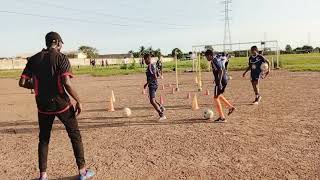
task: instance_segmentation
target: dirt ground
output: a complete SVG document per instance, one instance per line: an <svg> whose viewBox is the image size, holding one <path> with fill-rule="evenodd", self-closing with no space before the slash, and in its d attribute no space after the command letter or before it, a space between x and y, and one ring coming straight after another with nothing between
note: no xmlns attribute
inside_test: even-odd
<svg viewBox="0 0 320 180"><path fill-rule="evenodd" d="M158 95L163 94L167 110L166 115L169 119L164 122L157 122L157 115L148 102L147 96L141 93L145 78L144 74L110 77L99 77L79 76L74 79L74 83L82 99L84 106L84 112L79 118L87 163L97 174L94 179L100 180L111 179L305 179L312 180L320 179L320 99L320 73L295 73L283 71L274 71L271 77L262 82L261 89L263 95L262 104L255 106L250 104L254 98L249 80L241 78L241 72L230 72L233 78L230 82L225 96L235 104L238 109L232 116L228 117L228 122L224 124L217 124L202 119L203 110L207 108L213 108L212 97L197 92L193 74L189 73L180 74L181 92L174 94L170 94L169 82L174 85L174 74L165 74L165 79L159 83L167 85L165 90L159 90ZM34 179L38 176L37 161L38 128L36 108L33 95L28 90L17 88L17 79L0 79L0 142L1 146L0 151L0 177L5 180L26 179ZM50 179L74 179L77 172L70 141L61 123L57 121L52 132L51 141L49 151L48 172ZM186 98L189 91L193 94L198 93L199 99L200 111L191 111L191 102ZM112 89L116 97L116 112L107 112L106 109ZM212 94L212 78L211 73L203 73L204 90L209 88ZM132 116L128 118L124 117L122 110L125 106L133 110Z"/></svg>

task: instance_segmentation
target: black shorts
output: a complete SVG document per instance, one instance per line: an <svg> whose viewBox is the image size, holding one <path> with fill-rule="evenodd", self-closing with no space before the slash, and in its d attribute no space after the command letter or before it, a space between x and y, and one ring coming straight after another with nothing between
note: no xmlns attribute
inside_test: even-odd
<svg viewBox="0 0 320 180"><path fill-rule="evenodd" d="M259 81L261 77L261 72L252 72L251 75L251 81Z"/></svg>
<svg viewBox="0 0 320 180"><path fill-rule="evenodd" d="M154 87L152 86L150 87L149 88L149 97L150 99L155 98L156 98L156 92L158 87Z"/></svg>
<svg viewBox="0 0 320 180"><path fill-rule="evenodd" d="M214 96L217 97L225 92L225 90L227 86L227 84L222 84L222 89L219 89L219 86L216 85L214 88Z"/></svg>

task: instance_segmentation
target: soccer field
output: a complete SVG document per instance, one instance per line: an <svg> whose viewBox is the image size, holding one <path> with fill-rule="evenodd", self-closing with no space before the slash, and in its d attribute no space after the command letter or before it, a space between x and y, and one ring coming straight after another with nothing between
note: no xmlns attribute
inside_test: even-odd
<svg viewBox="0 0 320 180"><path fill-rule="evenodd" d="M292 71L311 71L320 72L320 53L313 53L311 54L298 54L280 55L280 67L287 70ZM79 69L75 67L73 69L74 73L78 75L82 75L86 74L94 76L106 76L121 75L125 75L145 72L145 68L140 68L138 64L137 64L135 69L120 69L120 66L112 66L108 68L100 67L92 68L88 66L80 67ZM245 56L240 58L233 58L230 60L229 69L234 71L243 70L247 67L248 60ZM0 78L18 78L20 75L22 70L0 70ZM179 61L178 66L179 70L183 71L192 69L192 61ZM172 71L175 67L175 62L168 62L164 64L164 70L168 72ZM205 64L207 62L204 60L202 60L202 64ZM272 58L267 56L270 60Z"/></svg>
<svg viewBox="0 0 320 180"><path fill-rule="evenodd" d="M207 108L213 108L212 96L207 96L196 91L197 87L194 81L194 73L180 73L181 92L172 94L168 84L175 85L175 73L165 73L165 79L159 83L166 85L166 90L158 90L158 96L163 94L168 118L165 122L157 122L157 115L148 101L147 96L141 93L145 78L145 74L137 74L103 77L94 77L86 75L80 75L73 79L84 105L84 112L79 118L84 144L86 157L88 165L96 171L97 175L94 179L100 180L111 179L307 179L320 179L320 140L319 103L320 91L320 72L290 72L282 70L272 72L269 78L264 80L261 85L262 101L259 106L250 105L254 97L249 80L241 77L242 72L230 72L233 78L227 88L226 97L235 104L238 109L232 116L228 117L228 122L224 124L215 124L210 121L202 119L203 110ZM18 179L33 179L37 177L37 148L38 136L37 113L33 95L27 90L17 87L17 80L1 78L0 91L0 129L1 179L7 180ZM57 121L53 128L49 150L48 171L50 179L74 179L77 173L76 166L68 136L61 123ZM196 111L191 111L191 103L187 96L190 91L193 96L196 92L199 98L200 110ZM212 73L203 73L203 84L204 90L209 89L212 95ZM109 98L113 89L116 99L115 106L116 112L106 112ZM124 117L122 111L123 107L130 107L133 113L131 117ZM318 62L314 66L319 69L320 57L314 58L309 56L307 61L311 63ZM246 60L236 60L245 64ZM300 62L301 56L295 62Z"/></svg>

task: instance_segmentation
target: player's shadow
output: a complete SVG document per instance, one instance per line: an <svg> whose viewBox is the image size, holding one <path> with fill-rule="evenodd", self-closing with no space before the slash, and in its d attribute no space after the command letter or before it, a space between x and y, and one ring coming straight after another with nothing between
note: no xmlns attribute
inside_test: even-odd
<svg viewBox="0 0 320 180"><path fill-rule="evenodd" d="M172 106L165 106L166 109L169 110L187 109L190 109L190 107L186 105L176 105ZM144 106L134 107L130 107L130 109L134 111L139 110L147 110L154 109L151 105L149 106ZM87 109L89 110L85 110L82 112L107 112L107 109ZM115 108L116 111L122 110L125 108L123 107L118 107L120 108Z"/></svg>
<svg viewBox="0 0 320 180"><path fill-rule="evenodd" d="M252 106L255 104L248 102L237 102L233 105L238 106Z"/></svg>
<svg viewBox="0 0 320 180"><path fill-rule="evenodd" d="M38 122L31 122L27 120L21 120L17 121L3 122L0 122L0 127L4 127L13 126L13 127L20 126L27 126L34 125L38 125Z"/></svg>
<svg viewBox="0 0 320 180"><path fill-rule="evenodd" d="M75 176L66 177L51 179L54 180L78 180L79 178L79 176L77 175ZM36 179L31 179L34 180L38 180L38 178L34 178Z"/></svg>
<svg viewBox="0 0 320 180"><path fill-rule="evenodd" d="M85 120L115 120L122 119L126 119L129 117L121 116L114 116L110 117L90 117L78 118L78 119L80 123L80 124L82 123L86 123L81 121ZM145 116L130 116L130 118L145 118L150 116L147 115L143 115Z"/></svg>
<svg viewBox="0 0 320 180"><path fill-rule="evenodd" d="M81 103L86 104L90 104L101 103L105 103L107 101L84 101Z"/></svg>
<svg viewBox="0 0 320 180"><path fill-rule="evenodd" d="M0 96L3 95L7 96L8 95L25 95L29 93L1 93L0 92ZM29 92L30 95L30 90Z"/></svg>
<svg viewBox="0 0 320 180"><path fill-rule="evenodd" d="M134 121L129 121L107 122L95 121L85 122L81 122L79 126L82 131L93 129L110 128L119 127L119 128L123 127L142 126L166 126L170 125L191 124L203 124L214 123L211 121L205 120L197 118L192 118L194 119L182 119L173 121L169 121L159 122L154 120ZM34 128L14 128L2 129L0 130L0 134L25 134L38 133L39 131L38 127ZM58 126L60 127L55 127L51 130L53 131L65 131L65 127L64 126ZM101 119L108 119L105 117L101 117Z"/></svg>
<svg viewBox="0 0 320 180"><path fill-rule="evenodd" d="M202 119L196 118L192 118L194 119L183 119L179 120L171 121L158 122L154 120L134 121L129 121L117 122L109 123L89 122L84 122L88 124L85 126L79 128L83 129L81 130L86 130L100 128L105 128L124 127L143 126L165 126L172 125L191 124L210 124L214 122ZM89 124L93 124L91 125L87 125Z"/></svg>

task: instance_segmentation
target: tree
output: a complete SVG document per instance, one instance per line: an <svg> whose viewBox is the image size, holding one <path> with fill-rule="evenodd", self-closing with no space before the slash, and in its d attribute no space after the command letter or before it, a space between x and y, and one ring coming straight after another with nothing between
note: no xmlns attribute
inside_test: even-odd
<svg viewBox="0 0 320 180"><path fill-rule="evenodd" d="M176 54L177 58L178 59L182 59L183 55L183 52L178 48L174 48L172 51L172 56L175 56Z"/></svg>
<svg viewBox="0 0 320 180"><path fill-rule="evenodd" d="M146 50L144 46L141 46L139 49L140 56L143 56L146 52L145 53Z"/></svg>
<svg viewBox="0 0 320 180"><path fill-rule="evenodd" d="M286 45L285 49L286 53L291 54L293 51L291 45L287 44L289 45Z"/></svg>
<svg viewBox="0 0 320 180"><path fill-rule="evenodd" d="M318 47L316 47L313 52L318 53L320 53L320 48Z"/></svg>
<svg viewBox="0 0 320 180"><path fill-rule="evenodd" d="M153 56L160 58L162 54L160 49L159 48L155 50L154 50L153 54L155 55Z"/></svg>
<svg viewBox="0 0 320 180"><path fill-rule="evenodd" d="M314 52L313 51L313 47L311 46L306 45L302 47L302 51L303 50L308 53Z"/></svg>
<svg viewBox="0 0 320 180"><path fill-rule="evenodd" d="M212 50L213 51L214 50L212 46L210 45L206 45L205 48L205 50Z"/></svg>
<svg viewBox="0 0 320 180"><path fill-rule="evenodd" d="M151 55L153 55L154 51L151 45L150 47L149 47L145 50L146 52L147 53Z"/></svg>
<svg viewBox="0 0 320 180"><path fill-rule="evenodd" d="M95 48L88 46L80 46L78 50L83 53L86 54L87 58L96 58L98 55L98 50Z"/></svg>

